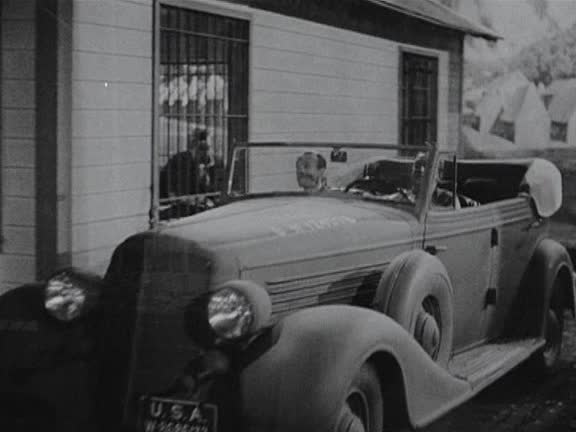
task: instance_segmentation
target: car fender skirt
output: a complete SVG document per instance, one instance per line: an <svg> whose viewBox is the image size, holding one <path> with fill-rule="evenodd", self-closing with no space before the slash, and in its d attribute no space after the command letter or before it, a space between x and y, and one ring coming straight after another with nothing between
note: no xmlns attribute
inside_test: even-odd
<svg viewBox="0 0 576 432"><path fill-rule="evenodd" d="M248 421L249 430L284 431L334 431L349 387L355 374L365 361L381 358L378 353L390 354L397 363L401 374L400 380L385 376L387 371L374 364L380 372L380 384L385 387L387 383L402 381L404 389L398 392L398 397L405 395L409 421L414 426L423 426L438 417L463 400L470 389L468 383L454 378L430 359L421 347L404 329L391 319L380 313L372 310L353 306L333 305L304 309L286 317L273 329L275 342L272 347L243 371L241 377L243 417Z"/></svg>

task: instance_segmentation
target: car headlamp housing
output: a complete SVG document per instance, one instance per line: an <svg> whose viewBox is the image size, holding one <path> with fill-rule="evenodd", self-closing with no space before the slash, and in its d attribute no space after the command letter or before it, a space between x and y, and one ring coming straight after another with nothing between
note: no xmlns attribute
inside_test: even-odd
<svg viewBox="0 0 576 432"><path fill-rule="evenodd" d="M99 289L100 281L97 276L89 275L73 270L64 270L54 275L47 281L44 292L44 305L48 314L60 321L69 322L74 320L86 314L97 302L99 295Z"/></svg>
<svg viewBox="0 0 576 432"><path fill-rule="evenodd" d="M270 298L266 290L254 282L237 280L229 282L223 285L210 296L207 305L207 317L210 326L217 337L227 340L234 340L244 338L254 333L264 326L271 316L271 303Z"/></svg>
<svg viewBox="0 0 576 432"><path fill-rule="evenodd" d="M230 288L223 288L210 297L208 304L208 318L210 325L217 336L226 339L236 339L247 335L252 325L254 314L250 302L242 293Z"/></svg>

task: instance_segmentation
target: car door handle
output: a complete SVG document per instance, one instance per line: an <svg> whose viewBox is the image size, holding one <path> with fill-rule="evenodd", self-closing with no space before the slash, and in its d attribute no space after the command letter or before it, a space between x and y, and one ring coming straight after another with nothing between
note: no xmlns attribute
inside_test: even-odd
<svg viewBox="0 0 576 432"><path fill-rule="evenodd" d="M437 253L446 251L448 248L447 246L439 245L430 245L425 247L425 251L430 254L432 255L436 255Z"/></svg>

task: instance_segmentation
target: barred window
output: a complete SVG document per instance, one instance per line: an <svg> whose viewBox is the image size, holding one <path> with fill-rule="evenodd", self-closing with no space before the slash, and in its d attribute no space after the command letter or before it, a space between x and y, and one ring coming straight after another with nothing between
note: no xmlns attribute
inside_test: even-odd
<svg viewBox="0 0 576 432"><path fill-rule="evenodd" d="M157 201L153 217L156 221L178 218L199 212L214 205L225 187L226 166L235 143L245 142L247 138L248 112L248 66L249 24L245 20L198 11L162 5L160 11L160 30L158 85L159 105L159 130L156 145L158 180L155 186Z"/></svg>
<svg viewBox="0 0 576 432"><path fill-rule="evenodd" d="M407 52L403 52L401 59L400 124L400 140L403 145L423 145L427 142L436 143L437 137L438 58Z"/></svg>

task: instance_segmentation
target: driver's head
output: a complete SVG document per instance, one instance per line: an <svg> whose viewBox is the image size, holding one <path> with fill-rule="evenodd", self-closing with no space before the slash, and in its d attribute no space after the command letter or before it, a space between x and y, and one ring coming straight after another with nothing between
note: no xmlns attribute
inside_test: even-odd
<svg viewBox="0 0 576 432"><path fill-rule="evenodd" d="M322 189L324 186L324 177L326 169L326 159L321 155L314 152L307 152L298 157L296 163L296 167L298 184L306 191L316 191Z"/></svg>
<svg viewBox="0 0 576 432"><path fill-rule="evenodd" d="M424 181L425 172L426 168L427 160L427 156L424 152L419 152L416 156L413 163L412 170L412 192L416 197L419 193L421 188Z"/></svg>

